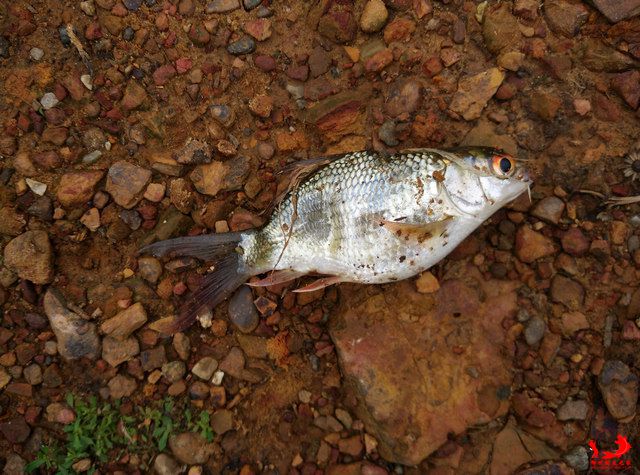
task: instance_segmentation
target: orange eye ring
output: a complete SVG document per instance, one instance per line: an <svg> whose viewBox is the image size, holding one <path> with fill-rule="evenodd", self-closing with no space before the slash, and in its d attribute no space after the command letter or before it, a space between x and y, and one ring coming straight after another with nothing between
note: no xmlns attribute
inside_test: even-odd
<svg viewBox="0 0 640 475"><path fill-rule="evenodd" d="M497 154L492 157L491 161L492 165L492 169L495 175L499 177L508 177L512 175L515 171L515 162L513 158L508 155L504 154Z"/></svg>

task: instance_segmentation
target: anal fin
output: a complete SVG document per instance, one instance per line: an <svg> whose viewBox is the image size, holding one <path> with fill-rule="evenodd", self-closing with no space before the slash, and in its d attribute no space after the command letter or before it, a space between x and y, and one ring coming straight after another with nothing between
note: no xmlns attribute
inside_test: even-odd
<svg viewBox="0 0 640 475"><path fill-rule="evenodd" d="M266 277L258 281L254 282L247 282L247 285L254 287L266 287L285 283L293 280L306 274L299 272L289 269L282 270L278 270L270 272Z"/></svg>
<svg viewBox="0 0 640 475"><path fill-rule="evenodd" d="M342 278L337 276L332 276L328 277L323 277L316 280L310 284L300 288L293 290L293 292L300 293L307 292L311 292L322 289L331 285L336 284L342 282Z"/></svg>

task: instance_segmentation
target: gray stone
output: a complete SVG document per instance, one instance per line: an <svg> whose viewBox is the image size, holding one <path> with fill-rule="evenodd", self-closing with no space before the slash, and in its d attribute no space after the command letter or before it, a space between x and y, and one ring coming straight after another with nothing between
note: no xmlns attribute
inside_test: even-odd
<svg viewBox="0 0 640 475"><path fill-rule="evenodd" d="M227 50L230 54L238 56L251 53L255 51L256 45L254 39L249 36L245 36L240 39L231 43L227 46Z"/></svg>
<svg viewBox="0 0 640 475"><path fill-rule="evenodd" d="M537 345L543 338L546 327L545 321L538 317L534 317L528 322L524 332L525 339L528 345L533 346Z"/></svg>
<svg viewBox="0 0 640 475"><path fill-rule="evenodd" d="M174 383L182 379L186 371L185 362L177 360L178 361L172 361L167 363L162 366L162 374L170 383Z"/></svg>
<svg viewBox="0 0 640 475"><path fill-rule="evenodd" d="M56 290L50 287L45 294L43 304L45 313L49 319L50 324L57 340L57 350L64 359L72 360L84 357L94 359L98 357L101 345L95 324L87 321L67 308L63 296Z"/></svg>
<svg viewBox="0 0 640 475"><path fill-rule="evenodd" d="M557 416L558 420L562 421L575 420L585 420L587 417L589 412L590 406L588 402L583 400L571 400L566 402L558 408L557 412Z"/></svg>
<svg viewBox="0 0 640 475"><path fill-rule="evenodd" d="M250 333L256 328L259 322L259 316L253 301L253 297L251 289L246 286L241 286L232 297L229 301L228 309L230 321L243 333Z"/></svg>
<svg viewBox="0 0 640 475"><path fill-rule="evenodd" d="M40 103L45 110L48 110L56 106L59 102L57 98L54 93L48 92L44 94L40 100Z"/></svg>
<svg viewBox="0 0 640 475"><path fill-rule="evenodd" d="M191 371L196 376L204 380L211 380L213 374L217 368L218 364L217 360L211 357L203 357L195 364Z"/></svg>

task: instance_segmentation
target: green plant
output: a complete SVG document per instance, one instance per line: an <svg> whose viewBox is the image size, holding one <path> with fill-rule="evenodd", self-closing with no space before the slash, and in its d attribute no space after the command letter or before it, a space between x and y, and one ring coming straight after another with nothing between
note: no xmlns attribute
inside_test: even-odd
<svg viewBox="0 0 640 475"><path fill-rule="evenodd" d="M176 407L175 402L169 397L145 407L140 407L131 415L121 415L119 402L114 403L100 402L94 397L84 400L69 393L66 399L67 404L75 411L76 419L63 428L67 438L65 444L42 445L34 460L25 467L28 474L40 469L62 475L74 474L73 465L80 460L90 458L94 465L87 473L92 474L97 467L111 459L118 458L125 452L152 452L165 450L170 436L173 432L186 430L200 433L208 442L212 441L214 435L210 425L210 417L208 412L202 411L195 417L189 408Z"/></svg>

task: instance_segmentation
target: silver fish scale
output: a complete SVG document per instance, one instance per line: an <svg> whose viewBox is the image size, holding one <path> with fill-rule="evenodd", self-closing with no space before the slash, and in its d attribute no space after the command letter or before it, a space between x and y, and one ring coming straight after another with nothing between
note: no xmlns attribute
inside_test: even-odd
<svg viewBox="0 0 640 475"><path fill-rule="evenodd" d="M401 219L408 223L422 223L441 220L446 214L448 204L438 197L441 188L433 177L434 172L443 172L447 165L436 152L425 152L401 154L386 158L365 151L347 154L326 166L302 182L297 191L288 195L279 206L269 223L262 230L245 235L241 243L246 267L259 274L270 270L292 269L301 272L341 276L346 281L372 283L387 282L408 277L433 264L434 249L447 245L447 236L435 236L423 244L402 239L381 225L382 220L392 221Z"/></svg>

